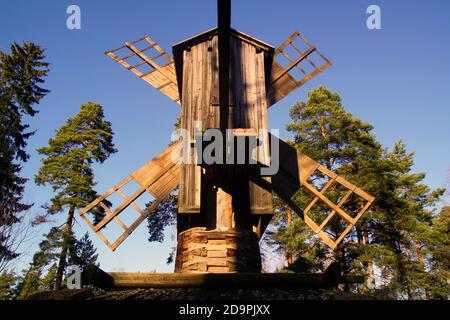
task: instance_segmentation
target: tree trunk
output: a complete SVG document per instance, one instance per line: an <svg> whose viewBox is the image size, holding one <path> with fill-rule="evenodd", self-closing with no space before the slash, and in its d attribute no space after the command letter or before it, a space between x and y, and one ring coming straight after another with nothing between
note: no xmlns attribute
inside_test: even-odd
<svg viewBox="0 0 450 320"><path fill-rule="evenodd" d="M287 223L288 227L290 227L292 223L292 212L290 208L288 208L287 211ZM287 262L288 266L292 265L293 263L293 258L291 254L287 254Z"/></svg>
<svg viewBox="0 0 450 320"><path fill-rule="evenodd" d="M367 258L367 273L369 277L374 277L373 262L371 257L369 255ZM367 245L370 243L369 238L368 232L365 229L364 234L364 244Z"/></svg>
<svg viewBox="0 0 450 320"><path fill-rule="evenodd" d="M60 257L56 274L55 283L55 291L59 290L61 289L64 272L66 265L67 253L69 245L70 236L72 235L72 227L74 218L75 208L72 204L69 210L66 222L66 224L63 236L63 240Z"/></svg>
<svg viewBox="0 0 450 320"><path fill-rule="evenodd" d="M424 258L422 253L422 249L419 241L414 241L415 248L416 250L417 260L424 273L426 273ZM425 299L430 300L430 295L428 290L426 289L428 288L424 288L425 295Z"/></svg>

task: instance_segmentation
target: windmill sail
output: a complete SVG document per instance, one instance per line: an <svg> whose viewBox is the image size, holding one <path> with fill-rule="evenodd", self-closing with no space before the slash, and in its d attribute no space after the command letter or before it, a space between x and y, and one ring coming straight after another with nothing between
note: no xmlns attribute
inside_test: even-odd
<svg viewBox="0 0 450 320"><path fill-rule="evenodd" d="M306 39L300 33L295 32L275 51L268 93L269 107L276 103L332 65L332 62L323 55Z"/></svg>
<svg viewBox="0 0 450 320"><path fill-rule="evenodd" d="M375 201L375 198L342 177L329 170L324 166L280 140L280 170L272 179L271 189L295 211L302 217L307 225L330 247L334 249L338 245ZM303 211L297 207L295 203L291 200L292 196L298 191L300 185L308 191L312 198ZM340 219L346 226L345 230L340 235L333 239L330 234L325 231L333 219ZM319 223L315 221L316 217L312 214L313 208L318 208L324 219ZM343 209L352 197L357 199L358 207ZM321 188L310 180L317 177L323 182ZM335 188L333 195L333 200L326 192Z"/></svg>
<svg viewBox="0 0 450 320"><path fill-rule="evenodd" d="M176 77L175 66L173 58L162 49L162 48L147 35L132 42L127 42L122 46L106 52L107 55L145 81L172 100L179 104L180 102Z"/></svg>
<svg viewBox="0 0 450 320"><path fill-rule="evenodd" d="M181 145L178 143L173 145L147 163L120 183L113 187L104 194L80 211L80 215L88 225L110 249L115 250L156 208L179 184L180 166L178 163L181 155ZM107 239L102 232L103 227L104 228L113 221L123 229L123 233L116 239ZM132 223L128 226L120 219L119 215L129 207L133 207L139 214L139 217ZM96 224L92 223L86 215L96 209L97 206L108 214L101 221ZM144 210L136 204L136 200L147 192L155 198L147 209ZM109 208L107 204L109 199L113 194L117 194L124 199L116 208ZM121 189L131 182L137 183L138 187L128 197Z"/></svg>

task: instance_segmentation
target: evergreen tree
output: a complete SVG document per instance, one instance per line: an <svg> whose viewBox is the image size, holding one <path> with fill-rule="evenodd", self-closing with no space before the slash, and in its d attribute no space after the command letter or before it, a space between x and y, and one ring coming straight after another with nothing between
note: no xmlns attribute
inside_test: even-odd
<svg viewBox="0 0 450 320"><path fill-rule="evenodd" d="M28 138L35 133L29 130L29 125L23 123L23 116L35 116L38 111L34 108L46 95L50 91L40 87L49 70L49 64L45 60L44 50L36 44L26 42L21 45L14 43L10 47L10 53L0 52L0 265L17 257L18 253L12 250L9 228L19 221L18 213L28 210L32 205L23 202L23 195L26 179L20 176L22 162L26 162L30 158L25 149Z"/></svg>
<svg viewBox="0 0 450 320"><path fill-rule="evenodd" d="M374 194L378 199L366 219L365 232L367 236L365 248L373 261L382 271L382 278L387 279L387 285L398 298L413 299L426 298L428 287L427 262L423 254L423 246L427 243L426 236L431 226L435 206L444 191L439 189L432 192L426 185L421 183L426 174L421 173L412 173L414 153L407 153L404 143L400 141L396 143L392 152L386 152L375 168L377 173L372 178L378 185L377 190Z"/></svg>
<svg viewBox="0 0 450 320"><path fill-rule="evenodd" d="M428 259L429 269L429 274L428 282L430 283L428 293L430 298L439 299L444 299L448 300L450 297L450 287L449 283L450 279L450 207L447 206L443 208L439 215L433 218L433 222L428 234L427 235L427 240L424 251L425 251L425 255Z"/></svg>
<svg viewBox="0 0 450 320"><path fill-rule="evenodd" d="M382 149L371 132L374 127L354 117L343 108L340 95L324 87L320 87L309 92L307 102L297 102L289 111L293 122L287 125L287 130L293 133L295 139L290 142L294 147L311 157L329 169L341 174L343 170L351 164L358 163L360 167L356 172L366 172L370 170L372 162L380 156ZM295 219L290 227L286 226L286 211L281 204L278 222L279 231L268 236L287 249L287 253L301 259L291 267L299 271L317 271L323 268L328 258L339 261L344 272L351 272L351 262L343 252L338 250L331 251L319 241L301 219ZM309 213L316 222L320 224L330 212L328 208L319 201ZM337 238L345 228L344 222L337 219L332 219L330 228L326 230L332 238ZM301 189L293 198L300 207L305 208L313 198L306 190ZM335 183L328 190L326 196L335 201L342 197L344 190ZM312 177L310 182L320 190L327 182L320 173L316 173ZM347 209L355 211L358 207L357 199L349 199L345 205ZM369 192L371 191L365 182L349 179Z"/></svg>
<svg viewBox="0 0 450 320"><path fill-rule="evenodd" d="M164 240L164 230L167 226L176 224L177 204L178 200L177 196L171 194L162 202L158 205L154 212L148 216L148 227L149 235L148 242L158 242L162 243ZM150 202L147 207L151 206Z"/></svg>
<svg viewBox="0 0 450 320"><path fill-rule="evenodd" d="M178 195L171 194L162 202L158 205L154 212L149 215L147 219L148 223L149 238L148 239L149 242L157 242L162 243L164 240L164 231L166 227L176 225L177 217L177 213ZM167 259L167 265L173 262L176 251L176 247L174 247L169 255ZM151 203L146 205L147 208L151 206Z"/></svg>
<svg viewBox="0 0 450 320"><path fill-rule="evenodd" d="M301 219L296 219L290 227L286 226L283 209L278 224L279 230L270 238L301 259L296 265L304 270L317 270L325 260L334 260L339 262L344 272L366 272L369 276L373 275L374 264L382 271L382 279L397 296L411 299L427 295L426 288L430 283L426 270L428 263L425 249L427 242L426 236L432 226L435 205L444 190L430 191L428 187L421 182L426 175L411 173L414 154L406 152L406 146L401 142L397 143L391 153L383 149L372 134L372 126L355 118L343 108L340 96L323 87L319 87L308 94L308 100L294 105L290 114L294 121L286 127L294 134L293 146L376 197L377 201L334 251L324 247L306 228ZM316 210L309 213L314 220L319 223L329 214L329 210L318 202ZM343 206L344 210L351 214L359 210L362 200L352 196ZM334 220L326 232L335 239L345 227L342 220ZM302 189L294 198L298 205L304 208L313 198ZM335 202L343 196L344 189L333 187L328 190L326 195ZM315 174L310 181L320 190L326 182L323 176Z"/></svg>
<svg viewBox="0 0 450 320"><path fill-rule="evenodd" d="M56 276L55 290L60 290L65 267L69 243L72 236L72 228L75 210L84 207L95 199L97 195L93 188L95 184L93 171L91 167L94 162L103 162L113 153L117 151L113 143L113 134L110 122L104 120L103 106L93 103L85 103L77 115L67 120L66 124L57 130L55 137L49 140L48 146L38 149L39 154L43 155L42 165L34 180L40 185L51 185L56 194L51 200L51 204L48 209L50 213L57 213L68 209L63 241Z"/></svg>
<svg viewBox="0 0 450 320"><path fill-rule="evenodd" d="M70 252L68 262L71 265L78 265L82 270L88 265L94 265L98 266L97 260L98 256L96 249L94 245L90 239L87 231L80 240L76 240L72 250Z"/></svg>
<svg viewBox="0 0 450 320"><path fill-rule="evenodd" d="M0 300L10 300L14 298L14 288L18 278L14 273L8 272L2 272L0 275Z"/></svg>
<svg viewBox="0 0 450 320"><path fill-rule="evenodd" d="M56 275L58 267L58 259L60 255L60 251L64 240L64 231L54 226L39 244L39 250L35 253L28 269L24 270L21 278L15 290L15 295L18 300L22 300L27 298L31 295L39 292L52 290L56 284ZM79 240L72 238L69 240L68 251L68 256L67 263L70 265L78 265L82 269L89 264L96 264L97 257L96 250L87 233Z"/></svg>
<svg viewBox="0 0 450 320"><path fill-rule="evenodd" d="M27 298L31 295L41 291L47 291L52 289L55 281L56 265L59 255L59 251L63 242L63 231L56 227L54 227L45 235L45 239L39 243L39 249L33 256L32 261L27 269L23 271L23 274L16 289L16 297L19 301Z"/></svg>

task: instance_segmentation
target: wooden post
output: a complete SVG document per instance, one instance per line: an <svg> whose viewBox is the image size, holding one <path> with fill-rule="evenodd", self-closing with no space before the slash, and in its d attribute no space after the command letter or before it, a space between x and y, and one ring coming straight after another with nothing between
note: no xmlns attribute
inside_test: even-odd
<svg viewBox="0 0 450 320"><path fill-rule="evenodd" d="M218 40L219 62L219 90L220 112L220 129L225 142L226 130L230 129L229 116L230 65L230 40L231 18L231 0L218 0ZM233 212L232 199L232 195L219 186L217 192L216 219L216 228L220 229L224 229L232 228L232 218ZM222 182L227 184L227 169L224 165L224 170L219 170ZM223 155L225 156L227 150L224 143ZM217 182L219 177L215 177Z"/></svg>
<svg viewBox="0 0 450 320"><path fill-rule="evenodd" d="M231 18L231 0L218 0L218 30L219 66L219 85L220 115L220 128L225 134L225 130L230 128L228 120L229 116L229 89L230 85L229 81L230 69L230 40Z"/></svg>
<svg viewBox="0 0 450 320"><path fill-rule="evenodd" d="M216 229L226 230L230 229L234 227L233 220L233 215L232 196L221 188L219 187L217 191L217 198L216 213L217 217L216 222Z"/></svg>

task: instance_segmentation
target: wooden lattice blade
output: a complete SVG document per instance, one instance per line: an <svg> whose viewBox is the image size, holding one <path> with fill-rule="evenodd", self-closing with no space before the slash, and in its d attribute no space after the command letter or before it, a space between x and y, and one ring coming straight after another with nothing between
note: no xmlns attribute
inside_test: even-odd
<svg viewBox="0 0 450 320"><path fill-rule="evenodd" d="M332 65L332 62L319 52L315 46L314 46L299 33L295 32L275 51L271 74L269 81L268 95L269 107L273 105Z"/></svg>
<svg viewBox="0 0 450 320"><path fill-rule="evenodd" d="M172 57L168 54L156 43L149 37L149 36L145 36L132 42L127 42L123 45L115 49L105 52L108 56L120 64L125 68L129 70L175 102L180 104L180 101L174 61Z"/></svg>
<svg viewBox="0 0 450 320"><path fill-rule="evenodd" d="M277 194L283 201L302 217L307 225L330 247L334 249L344 238L361 218L374 202L375 198L342 177L334 173L312 159L279 139L280 153L280 165L279 172L272 179L271 190ZM302 211L291 199L298 190L300 185L306 189L314 198ZM325 230L329 223L335 216L341 219L347 226L345 230L334 240ZM315 222L313 217L310 213L312 208L320 202L327 208L328 214L326 218L319 224ZM352 195L360 198L361 206L353 216L341 208ZM325 193L334 183L342 189L343 195L336 203L329 199ZM328 179L328 182L319 190L308 180L317 173Z"/></svg>
<svg viewBox="0 0 450 320"><path fill-rule="evenodd" d="M105 193L90 204L80 211L80 215L87 224L111 250L115 250L156 208L163 201L167 198L172 191L178 187L180 174L181 147L181 143L176 143L144 165L128 177L110 189ZM113 221L119 225L124 231L117 239L108 239L101 231L105 228ZM138 218L128 226L120 220L120 214L129 207L135 209L139 214ZM98 207L102 208L107 214L99 223L93 224L87 216L89 212L96 209ZM148 208L140 208L135 201L145 193L148 193L154 198ZM118 206L111 208L107 207L108 198L115 194L119 195L123 200ZM137 187L128 195L121 191L130 183L134 183Z"/></svg>

